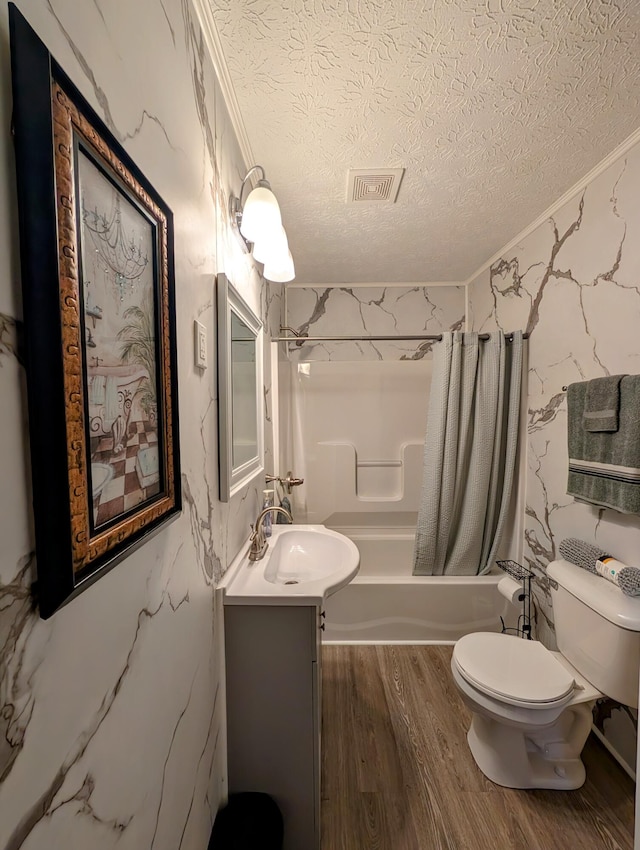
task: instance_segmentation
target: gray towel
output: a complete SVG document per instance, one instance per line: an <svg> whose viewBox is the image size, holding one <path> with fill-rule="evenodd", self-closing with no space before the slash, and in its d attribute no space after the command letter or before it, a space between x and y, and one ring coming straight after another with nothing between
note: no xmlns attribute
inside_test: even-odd
<svg viewBox="0 0 640 850"><path fill-rule="evenodd" d="M585 409L587 382L573 383L567 390L569 470L567 492L580 500L613 509L622 513L640 514L640 375L623 376L620 385L619 428L617 432L589 432L584 428L583 415Z"/></svg>
<svg viewBox="0 0 640 850"><path fill-rule="evenodd" d="M620 384L623 375L615 375L591 380L587 384L585 407L583 416L585 430L592 432L616 432L619 427Z"/></svg>
<svg viewBox="0 0 640 850"><path fill-rule="evenodd" d="M280 506L286 510L292 515L291 505L290 500L286 495L280 501ZM278 512L276 515L276 524L290 524L290 522L283 513Z"/></svg>

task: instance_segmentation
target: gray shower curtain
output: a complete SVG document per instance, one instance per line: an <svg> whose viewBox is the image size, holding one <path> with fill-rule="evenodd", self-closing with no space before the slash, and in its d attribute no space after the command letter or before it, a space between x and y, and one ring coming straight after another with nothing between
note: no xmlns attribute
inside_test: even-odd
<svg viewBox="0 0 640 850"><path fill-rule="evenodd" d="M488 340L480 341L477 333L446 332L436 349L425 442L423 487L418 516L413 571L414 575L476 575L489 570L495 558L503 532L512 497L516 463L522 377L523 331L516 331L508 344L502 332L491 333Z"/></svg>

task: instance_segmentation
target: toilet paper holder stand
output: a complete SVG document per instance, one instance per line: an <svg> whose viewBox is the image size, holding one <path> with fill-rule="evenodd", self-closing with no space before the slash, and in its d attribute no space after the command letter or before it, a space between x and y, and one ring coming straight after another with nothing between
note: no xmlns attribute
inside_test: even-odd
<svg viewBox="0 0 640 850"><path fill-rule="evenodd" d="M499 560L495 563L504 572L522 584L522 592L518 595L518 599L522 604L522 613L518 616L517 627L506 627L503 617L500 617L503 633L514 634L522 638L532 640L531 609L531 582L536 577L530 569L512 560Z"/></svg>

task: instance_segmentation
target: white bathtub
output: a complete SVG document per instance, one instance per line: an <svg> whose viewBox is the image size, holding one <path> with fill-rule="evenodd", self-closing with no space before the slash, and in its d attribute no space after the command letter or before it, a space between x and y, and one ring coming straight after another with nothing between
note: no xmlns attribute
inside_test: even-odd
<svg viewBox="0 0 640 850"><path fill-rule="evenodd" d="M475 631L501 631L501 617L511 626L518 612L496 591L502 573L468 577L450 576L412 576L411 572L415 527L415 514L378 514L334 514L324 524L345 534L355 542L361 553L360 572L350 584L326 600L324 642L332 643L452 643L465 634Z"/></svg>

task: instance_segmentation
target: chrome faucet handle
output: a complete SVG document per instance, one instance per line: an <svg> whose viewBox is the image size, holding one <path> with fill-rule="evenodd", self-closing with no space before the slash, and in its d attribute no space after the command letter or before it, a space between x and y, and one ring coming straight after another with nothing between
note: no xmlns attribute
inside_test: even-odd
<svg viewBox="0 0 640 850"><path fill-rule="evenodd" d="M254 541L256 547L263 545L265 539L264 528L263 526L256 523L256 525L250 524L252 531L249 539L253 545Z"/></svg>
<svg viewBox="0 0 640 850"><path fill-rule="evenodd" d="M268 547L268 543L265 535L263 526L258 523L257 522L255 528L251 526L253 530L250 539L249 560L252 561L260 560L264 555Z"/></svg>

